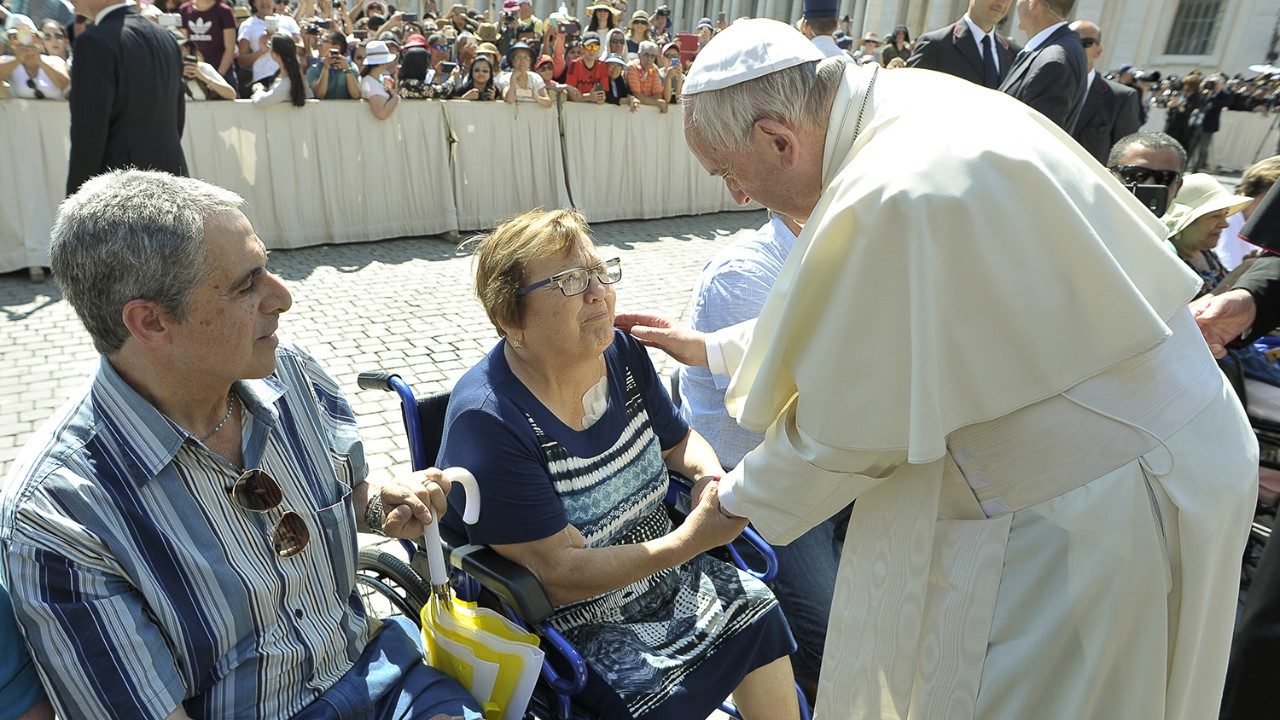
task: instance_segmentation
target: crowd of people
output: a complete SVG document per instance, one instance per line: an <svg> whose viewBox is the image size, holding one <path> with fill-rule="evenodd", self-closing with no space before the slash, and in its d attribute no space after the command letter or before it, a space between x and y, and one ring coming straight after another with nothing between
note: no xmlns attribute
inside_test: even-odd
<svg viewBox="0 0 1280 720"><path fill-rule="evenodd" d="M1240 556L1257 495L1257 440L1205 344L1207 304L1249 287L1214 250L1230 216L1254 213L1280 173L1280 157L1250 167L1235 194L1194 168L1206 160L1222 109L1274 109L1274 85L1187 78L1177 98L1151 88L1159 79L1130 67L1102 74L1103 29L1089 20L1067 21L1071 0L1018 0L1025 48L996 31L1009 2L975 0L957 22L912 39L906 27L853 44L829 0L809 0L795 30L771 20L700 21L694 34L677 32L664 5L649 12L593 3L584 19L533 16L531 3L508 0L496 21L459 5L419 17L377 0L350 7L256 0L248 14L211 0L125 11L108 0L82 0L95 22L65 29L95 63L157 50L155 71L185 78L183 97L159 96L150 112L179 131L115 141L156 153L150 170L125 169L112 150L78 156L88 93L32 19L10 16L11 71L45 97L72 95L72 167L51 243L54 276L103 357L88 387L33 439L0 502L3 577L32 658L9 675L39 680L63 717L471 717L477 705L457 683L421 663L421 639L408 621L370 622L353 586L357 530L413 539L436 517L534 573L557 609L549 621L580 648L590 669L578 699L607 718L704 718L730 691L747 720L799 718L794 682L824 717L1006 718L1213 715L1228 673ZM178 139L184 102L198 95L268 104L362 98L380 120L408 100L682 106L688 150L742 204L754 199L772 212L758 234L711 257L693 290L691 328L647 314L614 315L622 261L604 254L575 210L534 210L511 219L475 243L475 291L500 340L454 387L438 463L471 469L486 497L478 523L464 527L439 471L369 483L356 418L335 380L305 351L275 336L292 302L234 194L186 175ZM736 537L749 519L777 548L781 570L771 587L702 554ZM676 527L661 504L671 470L694 479L691 515ZM1188 114L1185 136L1137 131L1151 102ZM683 363L678 408L642 345L658 346ZM7 609L0 607L0 647L21 644ZM934 103L965 109L943 119ZM122 49L104 51L107 27Z"/></svg>
<svg viewBox="0 0 1280 720"><path fill-rule="evenodd" d="M390 117L400 100L437 99L538 103L547 106L557 100L624 105L633 110L646 104L664 111L679 100L683 76L697 52L719 29L705 17L692 33L676 34L667 5L628 14L604 1L588 7L585 21L562 10L544 19L533 16L530 0L506 0L497 18L455 4L443 13L402 11L384 0L361 0L349 9L343 2L305 0L296 4L259 0L234 7L223 0L193 0L180 4L165 2L141 5L141 14L172 33L182 49L184 92L188 100L249 99L258 104L289 103L302 107L306 100L365 99L376 118ZM35 18L6 13L0 72L0 92L16 98L61 99L71 94L69 65L74 62L71 39L86 26L82 15L64 27L51 18L37 28Z"/></svg>

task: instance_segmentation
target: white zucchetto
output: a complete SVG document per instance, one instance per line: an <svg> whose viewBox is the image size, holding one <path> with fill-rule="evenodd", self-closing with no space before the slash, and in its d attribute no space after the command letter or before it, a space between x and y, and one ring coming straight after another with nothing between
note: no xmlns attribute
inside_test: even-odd
<svg viewBox="0 0 1280 720"><path fill-rule="evenodd" d="M688 95L720 89L804 63L824 60L824 54L802 34L789 25L774 20L762 19L738 20L713 38L698 54L687 76L682 93Z"/></svg>

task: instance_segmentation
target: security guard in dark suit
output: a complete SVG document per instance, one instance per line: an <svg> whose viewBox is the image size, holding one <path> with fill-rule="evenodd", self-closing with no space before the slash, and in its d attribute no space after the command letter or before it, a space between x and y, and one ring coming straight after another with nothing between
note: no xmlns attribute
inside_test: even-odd
<svg viewBox="0 0 1280 720"><path fill-rule="evenodd" d="M1140 96L1137 90L1103 78L1094 67L1102 53L1101 30L1095 23L1080 19L1068 26L1081 38L1088 69L1085 98L1072 135L1080 145L1101 163L1106 166L1111 149L1120 139L1138 131L1140 127Z"/></svg>
<svg viewBox="0 0 1280 720"><path fill-rule="evenodd" d="M71 69L71 145L66 194L71 195L88 179L108 170L132 167L187 176L187 167L180 143L185 117L181 53L173 35L136 13L132 5L104 0L76 0L76 10L96 23L78 35L74 42L74 62Z"/></svg>
<svg viewBox="0 0 1280 720"><path fill-rule="evenodd" d="M970 0L968 11L961 19L950 25L924 34L917 38L912 55L907 61L907 66L941 71L993 89L998 88L1020 48L1006 38L995 32L995 25L1002 20L1011 5L1013 0Z"/></svg>

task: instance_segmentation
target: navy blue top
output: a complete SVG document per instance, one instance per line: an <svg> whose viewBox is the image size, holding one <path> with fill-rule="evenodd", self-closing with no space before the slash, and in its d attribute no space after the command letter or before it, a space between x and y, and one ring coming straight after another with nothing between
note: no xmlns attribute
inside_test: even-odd
<svg viewBox="0 0 1280 720"><path fill-rule="evenodd" d="M561 499L555 494L545 459L529 421L531 417L545 434L579 457L591 457L607 451L617 443L626 426L624 386L628 367L640 390L654 432L664 452L678 444L688 435L689 425L681 419L644 348L632 337L616 329L614 341L604 353L609 389L608 410L590 429L576 430L564 424L538 400L512 372L503 353L506 340L501 341L457 382L450 399L437 467L461 466L471 471L479 482L482 498L479 522L465 528L471 542L483 544L508 544L540 540L561 531L567 523ZM450 494L450 511L444 520L445 525L463 531L460 515L464 501L464 492Z"/></svg>

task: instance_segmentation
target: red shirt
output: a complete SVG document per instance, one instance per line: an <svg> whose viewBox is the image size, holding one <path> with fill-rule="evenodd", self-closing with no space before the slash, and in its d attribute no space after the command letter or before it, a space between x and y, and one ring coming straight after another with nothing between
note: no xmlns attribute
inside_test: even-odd
<svg viewBox="0 0 1280 720"><path fill-rule="evenodd" d="M237 25L233 10L228 4L218 1L207 11L198 10L193 2L186 2L180 6L179 11L182 18L183 27L189 34L190 39L195 43L206 62L218 68L226 51L235 51L224 46L224 30L229 28L234 31Z"/></svg>
<svg viewBox="0 0 1280 720"><path fill-rule="evenodd" d="M603 90L609 83L607 63L597 59L593 67L588 68L583 59L577 59L569 62L565 77L565 84L572 86L584 94L593 92L598 82Z"/></svg>

